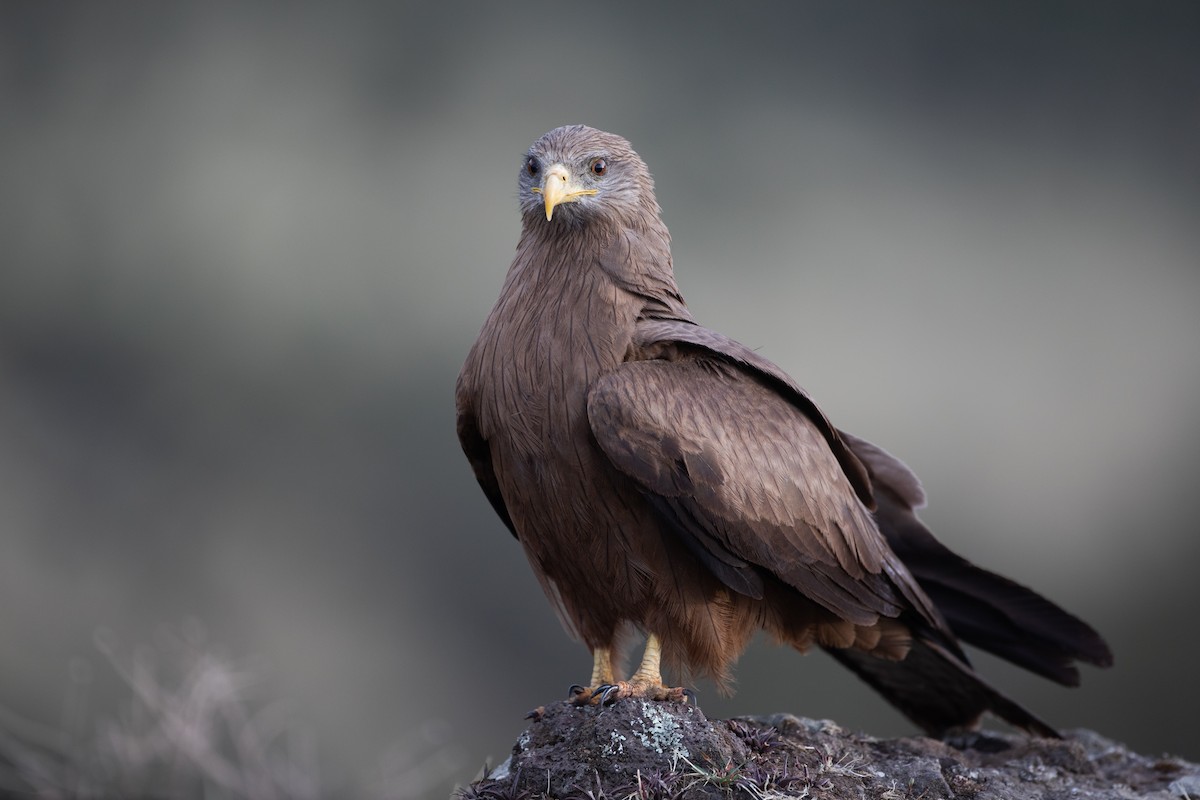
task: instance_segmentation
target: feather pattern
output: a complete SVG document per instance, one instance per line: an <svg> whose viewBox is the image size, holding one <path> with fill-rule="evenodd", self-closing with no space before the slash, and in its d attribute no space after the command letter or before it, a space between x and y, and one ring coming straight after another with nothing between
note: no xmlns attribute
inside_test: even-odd
<svg viewBox="0 0 1200 800"><path fill-rule="evenodd" d="M842 436L870 470L879 500L875 519L891 550L897 554L944 615L952 632L965 641L1068 687L1080 684L1080 676L1075 660L1105 667L1113 665L1112 653L1098 633L1083 621L1027 587L976 565L945 547L921 522L913 510L924 502L924 494L916 477L903 463L875 445L843 432Z"/></svg>
<svg viewBox="0 0 1200 800"><path fill-rule="evenodd" d="M1072 682L1075 658L1105 664L1108 650L1090 628L1025 588L968 564L937 543L912 513L925 499L919 483L903 464L880 449L836 429L806 393L778 367L746 347L694 322L674 281L668 232L661 219L648 169L624 139L582 125L547 132L524 156L518 179L523 231L503 287L461 371L455 393L459 439L486 497L520 545L566 627L593 649L615 649L633 627L658 636L668 663L690 674L709 674L726 687L732 665L758 629L798 649L824 646L931 734L973 723L986 709L1046 736L1054 730L979 679L957 644L956 634L1055 679ZM551 173L565 187L546 192ZM930 682L946 681L947 692L930 690Z"/></svg>

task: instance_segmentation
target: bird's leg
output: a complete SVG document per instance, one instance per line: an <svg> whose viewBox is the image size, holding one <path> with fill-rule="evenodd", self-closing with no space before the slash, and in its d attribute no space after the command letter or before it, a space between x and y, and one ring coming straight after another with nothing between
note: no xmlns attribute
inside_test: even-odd
<svg viewBox="0 0 1200 800"><path fill-rule="evenodd" d="M606 647L600 647L595 650L593 654L594 659L591 685L596 686L613 683L616 679L616 672L613 661L613 651Z"/></svg>
<svg viewBox="0 0 1200 800"><path fill-rule="evenodd" d="M661 643L655 634L649 633L642 661L628 683L629 689L632 695L655 700L667 700L687 702L687 691L681 687L669 687L664 684L661 673Z"/></svg>
<svg viewBox="0 0 1200 800"><path fill-rule="evenodd" d="M575 703L608 703L626 697L639 697L654 700L666 700L687 702L689 694L683 687L668 687L663 682L661 674L661 643L656 635L649 634L641 664L628 681L611 681L613 673L610 666L606 680L602 671L597 650L597 660L593 675L593 689L582 689L575 696Z"/></svg>
<svg viewBox="0 0 1200 800"><path fill-rule="evenodd" d="M573 685L570 690L571 698L575 703L581 705L594 702L593 693L597 687L607 687L615 685L617 681L613 649L606 647L598 647L593 650L593 670L589 687L584 687L577 684Z"/></svg>
<svg viewBox="0 0 1200 800"><path fill-rule="evenodd" d="M648 635L642 661L630 680L632 684L662 686L661 667L661 645L656 635L652 634Z"/></svg>

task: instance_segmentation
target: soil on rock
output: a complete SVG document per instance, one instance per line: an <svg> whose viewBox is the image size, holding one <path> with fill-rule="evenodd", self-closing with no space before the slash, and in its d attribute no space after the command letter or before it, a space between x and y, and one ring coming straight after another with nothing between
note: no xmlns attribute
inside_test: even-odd
<svg viewBox="0 0 1200 800"><path fill-rule="evenodd" d="M1182 800L1200 797L1200 766L1173 757L1147 758L1086 729L1067 733L1062 741L983 732L941 741L923 737L882 739L847 732L832 723L782 715L709 721L696 706L631 699L606 707L577 707L566 702L547 707L518 739L507 761L455 796L469 800L604 800L666 800L670 798L843 798L888 800L950 798L969 800L1115 799Z"/></svg>

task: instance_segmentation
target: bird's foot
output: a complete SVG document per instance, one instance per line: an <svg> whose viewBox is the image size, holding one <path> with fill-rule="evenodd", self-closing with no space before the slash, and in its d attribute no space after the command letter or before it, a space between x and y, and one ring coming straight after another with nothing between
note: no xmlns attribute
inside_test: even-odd
<svg viewBox="0 0 1200 800"><path fill-rule="evenodd" d="M573 684L570 690L570 702L576 705L610 705L621 699L630 698L637 698L649 700L686 703L690 702L695 703L695 692L681 687L669 687L656 682L636 680L628 681L617 681L613 683L603 683L591 688Z"/></svg>
<svg viewBox="0 0 1200 800"><path fill-rule="evenodd" d="M593 705L606 706L624 698L638 698L646 700L696 704L696 695L692 690L679 687L668 687L663 682L660 669L661 653L661 643L656 635L649 633L643 659L637 671L626 681L615 679L616 670L610 649L598 647L593 652L594 663L591 681L592 686L586 687L576 684L571 687L569 702L578 706Z"/></svg>

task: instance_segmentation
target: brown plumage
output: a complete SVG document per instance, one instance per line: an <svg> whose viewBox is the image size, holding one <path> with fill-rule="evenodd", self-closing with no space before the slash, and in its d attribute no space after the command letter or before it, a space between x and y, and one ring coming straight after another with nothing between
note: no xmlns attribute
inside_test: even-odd
<svg viewBox="0 0 1200 800"><path fill-rule="evenodd" d="M500 295L462 369L457 390L458 432L465 452L491 504L523 546L533 569L566 624L595 654L594 684L617 680L611 657L631 627L651 635L646 660L633 678L641 689L659 687L657 643L670 664L727 683L731 666L759 628L802 650L814 644L825 647L931 734L972 725L988 710L1039 734L1054 735L1053 729L979 679L959 647L956 635L1059 682L1077 683L1076 658L1105 666L1112 659L1102 639L1085 624L1030 590L972 565L940 545L912 512L924 502L919 483L903 464L875 446L836 430L801 388L773 364L733 340L695 324L674 282L669 242L646 166L624 139L582 125L551 130L533 144L520 167L519 190L523 224L520 242Z"/></svg>

